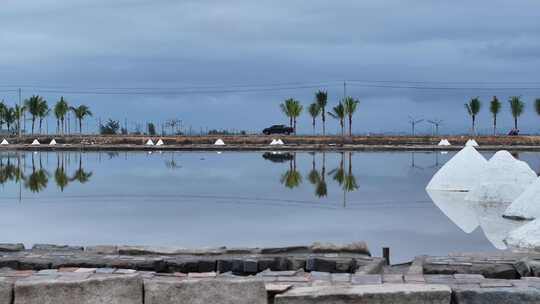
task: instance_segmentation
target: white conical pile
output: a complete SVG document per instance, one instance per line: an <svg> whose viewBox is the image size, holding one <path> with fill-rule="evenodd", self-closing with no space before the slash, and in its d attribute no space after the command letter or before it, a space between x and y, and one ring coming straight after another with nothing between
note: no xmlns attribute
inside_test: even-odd
<svg viewBox="0 0 540 304"><path fill-rule="evenodd" d="M479 147L477 146L479 146L477 142L473 139L469 139L466 143L465 146Z"/></svg>
<svg viewBox="0 0 540 304"><path fill-rule="evenodd" d="M55 139L53 138L49 144L50 145L56 145L57 143Z"/></svg>
<svg viewBox="0 0 540 304"><path fill-rule="evenodd" d="M437 144L440 146L449 146L451 145L449 141L447 139L443 139Z"/></svg>
<svg viewBox="0 0 540 304"><path fill-rule="evenodd" d="M164 145L164 141L163 143L162 139L159 139L156 144L156 146L160 146Z"/></svg>
<svg viewBox="0 0 540 304"><path fill-rule="evenodd" d="M35 138L31 144L32 145L40 145L39 141L36 139Z"/></svg>
<svg viewBox="0 0 540 304"><path fill-rule="evenodd" d="M536 174L525 162L517 160L507 151L503 150L497 152L489 161L486 168L477 178L478 182L476 184L466 197L466 200L478 202L503 203L510 203L515 199L537 178Z"/></svg>
<svg viewBox="0 0 540 304"><path fill-rule="evenodd" d="M480 225L476 216L474 207L472 203L465 200L466 192L431 190L426 190L429 196L437 207L455 224L466 233L471 233Z"/></svg>
<svg viewBox="0 0 540 304"><path fill-rule="evenodd" d="M276 142L277 145L284 145L284 142L280 139L279 138Z"/></svg>
<svg viewBox="0 0 540 304"><path fill-rule="evenodd" d="M433 177L425 189L435 190L456 191L468 191L475 185L479 175L483 172L487 165L486 159L471 146L467 146L461 150L440 169L438 171Z"/></svg>
<svg viewBox="0 0 540 304"><path fill-rule="evenodd" d="M219 139L213 144L219 146L224 146L225 144L223 140L221 139Z"/></svg>
<svg viewBox="0 0 540 304"><path fill-rule="evenodd" d="M473 207L480 226L485 236L495 248L501 250L508 249L504 241L510 232L520 227L524 223L508 219L502 217L504 210L508 207L509 203L471 202Z"/></svg>
<svg viewBox="0 0 540 304"><path fill-rule="evenodd" d="M272 139L271 143L269 144L272 145L276 145L276 141L277 143L276 139Z"/></svg>
<svg viewBox="0 0 540 304"><path fill-rule="evenodd" d="M1 145L9 145L9 142L4 138L0 144Z"/></svg>
<svg viewBox="0 0 540 304"><path fill-rule="evenodd" d="M154 141L153 143L152 139L148 139L148 141L146 143L147 146L154 146Z"/></svg>
<svg viewBox="0 0 540 304"><path fill-rule="evenodd" d="M540 178L537 178L535 182L528 186L526 190L518 196L506 210L504 213L504 216L513 218L530 220L540 218Z"/></svg>
<svg viewBox="0 0 540 304"><path fill-rule="evenodd" d="M510 247L514 248L529 249L537 251L540 251L540 219L528 223L510 232L504 241Z"/></svg>

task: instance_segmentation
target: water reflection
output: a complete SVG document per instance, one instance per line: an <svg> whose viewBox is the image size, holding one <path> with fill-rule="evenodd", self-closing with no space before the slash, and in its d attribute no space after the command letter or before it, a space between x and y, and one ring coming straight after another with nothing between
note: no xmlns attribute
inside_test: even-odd
<svg viewBox="0 0 540 304"><path fill-rule="evenodd" d="M48 187L51 174L43 165L43 153L31 153L31 168L29 169L25 166L27 154L23 153L13 153L11 154L2 154L0 158L0 185L4 185L8 182L14 182L17 184L22 185L33 193L40 193ZM67 165L70 161L73 153L65 153L59 152L55 154L57 158L53 176L55 184L62 193L71 182L77 182L81 184L87 183L93 175L93 172L86 171L83 166L82 153L78 153L78 166L72 170L72 174L68 174Z"/></svg>

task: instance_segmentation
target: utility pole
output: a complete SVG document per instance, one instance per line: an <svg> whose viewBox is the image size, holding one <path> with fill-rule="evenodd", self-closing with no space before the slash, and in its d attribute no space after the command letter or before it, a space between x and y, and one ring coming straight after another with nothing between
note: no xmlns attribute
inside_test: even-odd
<svg viewBox="0 0 540 304"><path fill-rule="evenodd" d="M21 129L22 129L21 119L22 117L21 118L22 106L21 89L20 87L18 90L18 99L19 105L18 129L18 137L20 138L22 135Z"/></svg>
<svg viewBox="0 0 540 304"><path fill-rule="evenodd" d="M439 126L442 124L442 120L438 119L434 119L436 120L427 120L427 122L432 124L433 126L434 124L435 130L435 135L438 136L439 134Z"/></svg>
<svg viewBox="0 0 540 304"><path fill-rule="evenodd" d="M344 81L343 86L343 99L345 99L347 95L346 81Z"/></svg>

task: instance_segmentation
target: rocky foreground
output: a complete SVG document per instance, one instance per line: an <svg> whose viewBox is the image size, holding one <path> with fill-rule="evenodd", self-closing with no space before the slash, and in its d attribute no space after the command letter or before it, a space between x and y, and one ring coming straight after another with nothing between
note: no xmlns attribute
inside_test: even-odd
<svg viewBox="0 0 540 304"><path fill-rule="evenodd" d="M83 303L157 304L174 303L236 303L240 304L275 303L445 303L540 303L540 254L506 252L487 254L460 253L444 257L418 257L409 264L387 266L383 258L372 257L364 242L342 246L323 244L277 248L218 248L195 250L133 246L101 246L81 247L46 245L36 245L30 250L19 244L0 244L0 304L6 303Z"/></svg>

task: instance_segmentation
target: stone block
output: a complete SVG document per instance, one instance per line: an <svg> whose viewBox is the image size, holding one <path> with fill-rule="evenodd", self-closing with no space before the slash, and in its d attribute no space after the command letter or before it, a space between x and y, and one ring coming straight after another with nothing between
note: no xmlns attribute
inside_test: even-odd
<svg viewBox="0 0 540 304"><path fill-rule="evenodd" d="M218 273L224 273L232 271L232 267L233 263L231 260L218 260L216 264L216 269Z"/></svg>
<svg viewBox="0 0 540 304"><path fill-rule="evenodd" d="M304 258L291 257L287 259L288 263L287 268L294 271L304 269L306 268L306 259Z"/></svg>
<svg viewBox="0 0 540 304"><path fill-rule="evenodd" d="M332 243L328 243L314 242L311 247L311 251L314 253L346 253L361 254L371 256L371 254L366 243L364 242L356 242L348 244L342 245L337 245Z"/></svg>
<svg viewBox="0 0 540 304"><path fill-rule="evenodd" d="M502 287L494 286L481 288L481 287L468 286L462 285L457 285L453 287L453 304L467 304L471 303L484 304L493 304L497 303L512 304L525 304L540 303L540 290L535 288L511 287Z"/></svg>
<svg viewBox="0 0 540 304"><path fill-rule="evenodd" d="M25 249L24 245L21 243L2 243L4 244L0 244L0 252L13 252L24 251Z"/></svg>
<svg viewBox="0 0 540 304"><path fill-rule="evenodd" d="M246 274L254 274L258 272L258 264L257 260L249 259L243 261L243 272Z"/></svg>
<svg viewBox="0 0 540 304"><path fill-rule="evenodd" d="M60 245L52 244L35 244L32 248L32 250L37 251L52 251L56 252L63 251L83 251L85 247L79 246Z"/></svg>
<svg viewBox="0 0 540 304"><path fill-rule="evenodd" d="M331 259L327 259L315 257L311 257L307 260L306 265L306 270L309 271L330 272L335 272L336 270L336 261Z"/></svg>
<svg viewBox="0 0 540 304"><path fill-rule="evenodd" d="M107 245L98 245L96 246L87 246L85 249L86 252L94 254L108 254L113 255L118 254L118 248L117 246Z"/></svg>
<svg viewBox="0 0 540 304"><path fill-rule="evenodd" d="M141 278L136 275L129 275L119 276L99 276L86 279L64 281L56 279L49 279L45 277L37 277L43 279L38 279L31 277L17 281L14 288L15 299L14 304L66 304L70 303L85 304L100 304L104 303L113 304L141 304L143 300L143 283Z"/></svg>
<svg viewBox="0 0 540 304"><path fill-rule="evenodd" d="M381 275L375 274L361 275L363 274L353 274L351 279L351 283L355 285L363 285L378 284L382 284L382 280Z"/></svg>
<svg viewBox="0 0 540 304"><path fill-rule="evenodd" d="M215 260L207 259L200 259L198 263L198 272L202 272L200 273L207 272L212 272L216 271L216 262Z"/></svg>
<svg viewBox="0 0 540 304"><path fill-rule="evenodd" d="M280 254L301 253L309 253L310 251L310 247L306 246L292 246L288 247L284 247L266 248L262 248L261 250L261 254Z"/></svg>
<svg viewBox="0 0 540 304"><path fill-rule="evenodd" d="M200 280L192 281L188 280L175 282L155 279L145 280L145 304L172 304L176 303L180 304L267 304L267 293L263 281L259 280L220 279L208 280Z"/></svg>
<svg viewBox="0 0 540 304"><path fill-rule="evenodd" d="M265 258L263 259L259 259L258 262L258 271L261 272L269 269L276 268L272 266L275 264L274 263L274 259L269 259Z"/></svg>
<svg viewBox="0 0 540 304"><path fill-rule="evenodd" d="M485 278L502 279L519 279L519 275L514 266L510 264L496 263L474 263L470 269L469 273L482 274Z"/></svg>
<svg viewBox="0 0 540 304"><path fill-rule="evenodd" d="M294 288L286 292L275 297L275 304L307 304L324 303L341 304L372 303L388 303L411 304L425 303L436 304L449 304L451 299L451 291L449 287L441 285L401 284L386 284L382 285L365 285L343 286L323 286Z"/></svg>
<svg viewBox="0 0 540 304"><path fill-rule="evenodd" d="M13 296L13 284L12 280L5 278L0 278L0 304L12 304Z"/></svg>

